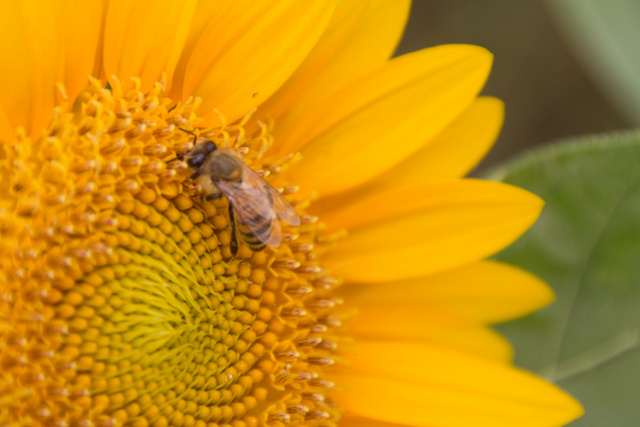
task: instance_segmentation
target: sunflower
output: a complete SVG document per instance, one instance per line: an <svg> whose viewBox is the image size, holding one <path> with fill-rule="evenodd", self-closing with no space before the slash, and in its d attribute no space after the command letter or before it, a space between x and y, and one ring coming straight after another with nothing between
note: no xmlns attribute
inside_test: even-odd
<svg viewBox="0 0 640 427"><path fill-rule="evenodd" d="M488 150L502 123L503 105L498 99L478 96L491 67L492 56L481 47L457 45L435 47L389 60L403 29L410 5L406 0L265 0L50 2L27 0L0 4L0 46L6 64L0 72L0 257L0 424L8 426L257 426L262 425L557 426L580 416L581 408L573 399L546 382L511 366L511 347L486 325L526 314L552 301L550 290L535 277L514 267L484 259L516 239L535 221L543 204L536 196L508 185L462 178ZM184 162L172 161L194 147L190 133L235 152L295 208L301 225L281 224L280 243L255 252L241 240L237 252L230 248L235 235L227 197L209 201Z"/></svg>

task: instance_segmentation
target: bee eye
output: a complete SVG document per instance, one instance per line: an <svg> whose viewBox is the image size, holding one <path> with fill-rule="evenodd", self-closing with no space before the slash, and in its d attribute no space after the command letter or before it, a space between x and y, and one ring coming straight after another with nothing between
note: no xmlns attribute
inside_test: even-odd
<svg viewBox="0 0 640 427"><path fill-rule="evenodd" d="M217 147L213 142L209 141L207 141L205 147L208 153L210 153L216 150L217 148Z"/></svg>
<svg viewBox="0 0 640 427"><path fill-rule="evenodd" d="M195 169L195 168L199 168L203 163L205 159L205 157L204 153L195 153L193 156L188 159L187 163L189 167Z"/></svg>

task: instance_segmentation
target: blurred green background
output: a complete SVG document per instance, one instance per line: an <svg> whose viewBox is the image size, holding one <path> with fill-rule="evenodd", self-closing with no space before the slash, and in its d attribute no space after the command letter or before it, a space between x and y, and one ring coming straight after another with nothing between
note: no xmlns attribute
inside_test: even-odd
<svg viewBox="0 0 640 427"><path fill-rule="evenodd" d="M414 0L409 22L397 55L439 44L464 43L483 46L494 54L494 66L483 94L495 96L506 102L506 116L503 130L494 148L480 168L489 168L523 150L551 141L579 135L627 129L632 126L601 91L558 26L552 11L545 2L538 0L521 1L505 0L478 1L462 0Z"/></svg>

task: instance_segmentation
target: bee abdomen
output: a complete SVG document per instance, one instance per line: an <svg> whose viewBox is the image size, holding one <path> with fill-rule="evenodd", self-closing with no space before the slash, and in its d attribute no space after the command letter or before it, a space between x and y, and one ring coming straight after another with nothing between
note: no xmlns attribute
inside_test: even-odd
<svg viewBox="0 0 640 427"><path fill-rule="evenodd" d="M262 225L259 229L252 231L243 223L239 221L237 225L237 228L243 240L249 247L253 251L259 251L265 248L266 244L265 242L269 240L271 233L271 221L268 221Z"/></svg>
<svg viewBox="0 0 640 427"><path fill-rule="evenodd" d="M252 251L257 252L263 250L266 246L266 244L259 242L258 244L254 244L250 243L245 240L245 242L249 247Z"/></svg>

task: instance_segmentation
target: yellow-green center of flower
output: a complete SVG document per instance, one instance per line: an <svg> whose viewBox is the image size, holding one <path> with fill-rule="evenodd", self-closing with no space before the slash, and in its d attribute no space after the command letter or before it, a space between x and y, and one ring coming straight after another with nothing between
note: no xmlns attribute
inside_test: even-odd
<svg viewBox="0 0 640 427"><path fill-rule="evenodd" d="M161 83L146 95L136 88L125 92L117 82L109 90L94 80L71 106L60 105L43 138L24 137L0 150L0 292L0 421L11 421L8 425L100 426L252 426L284 423L333 424L340 414L328 398L331 365L335 364L340 318L333 308L341 302L331 294L337 284L318 260L328 245L320 224L304 212L305 201L292 199L295 190L280 175L295 158L268 158L269 128L247 117L239 123L201 131L201 136L238 151L249 165L289 198L303 221L297 228L282 223L282 245L254 253L242 241L236 257L230 252L231 230L226 199L204 202L202 190L188 178L192 171L171 159L189 149L192 138L179 130L197 128L197 100L178 105L164 97Z"/></svg>

